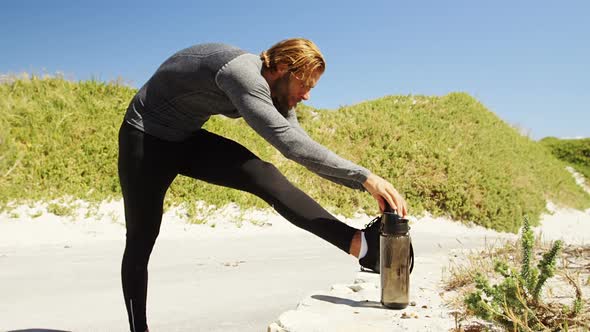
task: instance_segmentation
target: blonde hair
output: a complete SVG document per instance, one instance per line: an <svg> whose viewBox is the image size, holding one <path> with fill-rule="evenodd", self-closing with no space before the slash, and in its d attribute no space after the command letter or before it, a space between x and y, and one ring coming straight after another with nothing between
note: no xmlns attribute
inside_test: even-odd
<svg viewBox="0 0 590 332"><path fill-rule="evenodd" d="M309 84L313 73L318 71L322 74L325 70L325 61L318 47L310 40L302 38L291 38L279 42L260 54L260 59L262 60L264 67L268 68L272 70L276 70L278 64L284 64L288 66L288 71L291 72L307 84Z"/></svg>

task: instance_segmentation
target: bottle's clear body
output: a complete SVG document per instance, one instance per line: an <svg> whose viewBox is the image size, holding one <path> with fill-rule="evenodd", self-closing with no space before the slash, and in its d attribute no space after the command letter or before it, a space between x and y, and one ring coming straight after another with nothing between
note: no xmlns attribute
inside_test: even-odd
<svg viewBox="0 0 590 332"><path fill-rule="evenodd" d="M410 271L410 252L411 240L409 234L407 233L403 235L396 234L388 235L381 234L380 239L380 246L381 250L380 255L381 293L381 303L388 308L397 309L402 309L408 306L409 302L409 291L410 283L409 279Z"/></svg>

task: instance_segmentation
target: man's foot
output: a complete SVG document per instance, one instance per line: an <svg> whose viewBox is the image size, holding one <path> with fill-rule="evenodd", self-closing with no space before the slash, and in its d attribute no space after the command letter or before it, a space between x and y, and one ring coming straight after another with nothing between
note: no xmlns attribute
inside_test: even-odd
<svg viewBox="0 0 590 332"><path fill-rule="evenodd" d="M369 272L374 273L380 273L380 238L381 216L375 218L365 226L363 230L367 245L367 252L364 257L359 259L359 262L361 266L361 271Z"/></svg>

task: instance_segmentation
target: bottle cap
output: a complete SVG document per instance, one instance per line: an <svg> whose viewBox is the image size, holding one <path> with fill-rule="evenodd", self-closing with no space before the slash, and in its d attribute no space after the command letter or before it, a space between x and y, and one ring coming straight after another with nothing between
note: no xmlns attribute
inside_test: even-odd
<svg viewBox="0 0 590 332"><path fill-rule="evenodd" d="M393 212L384 212L381 219L381 231L383 234L394 235L403 235L408 233L410 229L409 224L409 220L404 218Z"/></svg>

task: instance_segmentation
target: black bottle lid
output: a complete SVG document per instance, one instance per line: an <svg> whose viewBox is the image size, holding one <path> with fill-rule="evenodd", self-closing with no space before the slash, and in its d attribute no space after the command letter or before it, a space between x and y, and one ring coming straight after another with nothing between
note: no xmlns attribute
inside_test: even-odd
<svg viewBox="0 0 590 332"><path fill-rule="evenodd" d="M409 220L404 218L399 215L386 203L385 210L382 216L381 221L381 233L388 235L404 235L408 233L410 229L409 224Z"/></svg>

